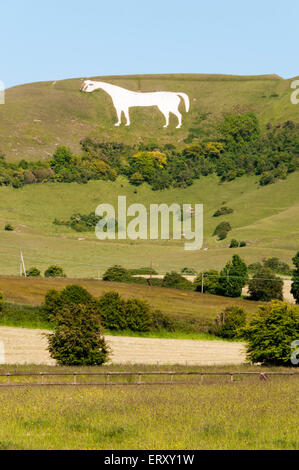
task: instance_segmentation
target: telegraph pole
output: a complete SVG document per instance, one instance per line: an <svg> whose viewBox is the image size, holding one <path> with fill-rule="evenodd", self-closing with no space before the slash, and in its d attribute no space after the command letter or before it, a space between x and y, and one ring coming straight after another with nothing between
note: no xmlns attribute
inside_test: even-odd
<svg viewBox="0 0 299 470"><path fill-rule="evenodd" d="M23 254L21 249L20 251L20 277L22 277L24 273L24 277L27 277L25 265L24 260Z"/></svg>

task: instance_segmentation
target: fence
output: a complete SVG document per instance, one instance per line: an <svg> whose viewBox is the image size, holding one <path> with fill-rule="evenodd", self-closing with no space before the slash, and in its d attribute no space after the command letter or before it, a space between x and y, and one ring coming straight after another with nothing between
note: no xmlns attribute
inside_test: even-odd
<svg viewBox="0 0 299 470"><path fill-rule="evenodd" d="M148 385L162 385L197 384L203 383L205 376L225 376L229 377L231 382L234 382L234 377L239 376L259 376L260 380L268 381L271 376L299 376L299 372L289 371L291 372L256 372L252 371L242 372L237 371L233 372L194 372L190 371L186 372L175 372L169 371L165 372L158 371L154 372L40 372L0 373L0 378L6 378L6 382L0 383L0 387L49 386L105 386ZM40 379L35 382L18 382L12 383L10 379L18 377L34 377ZM78 379L80 376L85 377L105 377L105 381L92 382L79 382ZM72 377L73 381L59 382L48 382L44 380L48 377ZM138 381L111 381L111 377L138 377ZM145 376L148 377L159 376L157 377L165 376L171 379L167 380L152 381L148 380L144 381L141 379ZM196 376L200 378L200 381L186 381L174 380L175 377L184 377Z"/></svg>

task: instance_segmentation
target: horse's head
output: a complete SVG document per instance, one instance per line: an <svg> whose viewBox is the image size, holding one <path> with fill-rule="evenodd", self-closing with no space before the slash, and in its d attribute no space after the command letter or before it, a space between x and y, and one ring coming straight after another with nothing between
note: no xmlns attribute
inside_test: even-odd
<svg viewBox="0 0 299 470"><path fill-rule="evenodd" d="M81 91L86 92L93 92L96 88L96 83L90 80L85 80L83 83L82 88L81 86Z"/></svg>

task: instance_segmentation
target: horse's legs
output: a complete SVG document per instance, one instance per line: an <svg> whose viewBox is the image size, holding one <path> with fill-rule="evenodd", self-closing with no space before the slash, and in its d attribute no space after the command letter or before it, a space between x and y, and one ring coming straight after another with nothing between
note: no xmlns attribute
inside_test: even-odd
<svg viewBox="0 0 299 470"><path fill-rule="evenodd" d="M165 128L168 127L169 123L169 110L164 108L158 107L161 112L164 116L166 121L166 123L163 127Z"/></svg>
<svg viewBox="0 0 299 470"><path fill-rule="evenodd" d="M127 121L126 126L130 126L131 122L130 121L129 110L127 107L125 110L124 108L124 113Z"/></svg>
<svg viewBox="0 0 299 470"><path fill-rule="evenodd" d="M122 110L121 108L115 108L116 110L118 121L115 125L116 126L120 126L121 122L121 118Z"/></svg>
<svg viewBox="0 0 299 470"><path fill-rule="evenodd" d="M182 117L181 113L177 110L174 110L172 111L178 119L179 123L176 128L181 128L182 124Z"/></svg>

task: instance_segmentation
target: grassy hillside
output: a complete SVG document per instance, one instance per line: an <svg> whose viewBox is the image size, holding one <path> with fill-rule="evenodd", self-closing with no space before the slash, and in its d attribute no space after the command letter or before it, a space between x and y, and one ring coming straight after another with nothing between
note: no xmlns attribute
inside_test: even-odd
<svg viewBox="0 0 299 470"><path fill-rule="evenodd" d="M73 280L41 279L28 279L6 278L0 277L0 291L4 294L6 302L12 302L22 304L40 305L44 301L44 297L48 290L53 289L62 290L66 285L73 284L79 284L84 287L94 296L99 297L104 293L111 290L117 291L123 297L127 299L133 296L145 300L155 309L159 309L169 316L174 318L190 320L195 319L202 325L213 324L218 313L224 308L233 305L237 305L243 307L250 315L257 311L258 302L239 299L225 298L214 295L204 294L189 291L185 292L175 289L171 289L132 284L119 283L87 280L83 281Z"/></svg>
<svg viewBox="0 0 299 470"><path fill-rule="evenodd" d="M47 159L54 151L57 145L67 144L75 151L79 151L79 139L89 136L108 141L117 141L131 144L141 142L156 141L180 145L187 136L191 128L199 128L200 135L212 138L216 136L217 123L225 113L232 113L252 111L258 115L262 126L269 122L280 122L298 119L298 108L290 102L291 91L290 86L291 80L284 80L275 75L246 77L217 75L176 74L178 75L151 75L129 76L92 77L136 91L182 91L187 93L191 100L191 111L186 115L182 104L183 126L180 130L175 129L176 121L172 116L169 129L163 129L164 117L155 107L131 109L131 127L114 128L116 117L110 96L101 90L88 94L80 92L81 80L75 79L53 82L32 83L8 89L6 93L6 104L0 107L0 152L4 152L9 161L40 159Z"/></svg>
<svg viewBox="0 0 299 470"><path fill-rule="evenodd" d="M214 175L202 178L186 189L170 189L166 191L152 191L145 183L137 189L120 177L116 182L92 181L85 185L73 183L51 183L36 185L27 185L19 189L8 187L0 187L0 275L19 275L19 250L22 248L27 268L34 265L44 271L50 264L61 264L69 277L86 278L97 278L111 264L121 264L127 267L149 266L152 260L155 269L161 274L173 269L179 270L186 266L192 267L198 271L209 268L220 269L234 253L239 253L248 263L259 261L265 257L276 256L289 263L298 249L299 222L298 218L299 200L298 184L299 180L299 172L288 175L288 179L263 187L259 186L255 176L244 176L234 181L220 184L218 178ZM93 232L79 233L68 227L53 225L55 217L68 219L74 213L90 214L101 203L111 203L116 207L117 195L126 195L128 203L139 202L143 203L148 207L150 203L204 203L204 250L192 252L184 250L183 241L130 241L98 241ZM218 241L212 235L216 226L223 220L230 222L233 229L229 234L227 240ZM217 218L211 216L224 204L234 209L235 213ZM247 247L232 249L228 247L231 238L247 241ZM4 226L8 222L16 228L14 232L4 231Z"/></svg>

